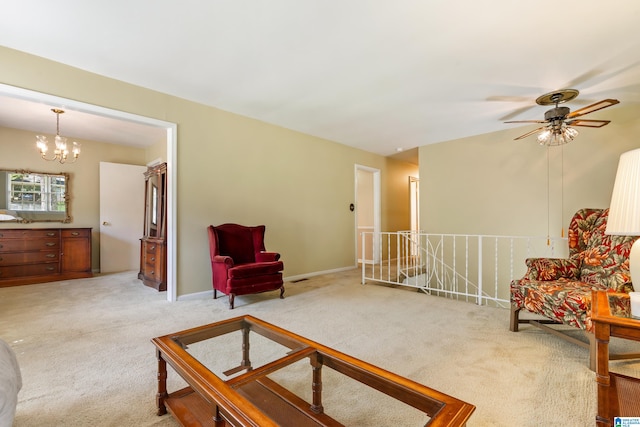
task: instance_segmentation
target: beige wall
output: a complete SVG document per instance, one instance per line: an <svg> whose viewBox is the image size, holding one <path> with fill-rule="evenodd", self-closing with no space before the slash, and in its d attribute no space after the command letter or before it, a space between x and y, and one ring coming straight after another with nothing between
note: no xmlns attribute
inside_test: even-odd
<svg viewBox="0 0 640 427"><path fill-rule="evenodd" d="M419 170L418 166L404 162L396 161L389 158L386 161L387 169L386 167L387 175L383 177L386 188L383 188L383 198L386 202L385 216L383 218L382 231L388 231L409 230L411 225L410 222L410 198L409 177L419 177Z"/></svg>
<svg viewBox="0 0 640 427"><path fill-rule="evenodd" d="M0 127L0 168L9 170L24 169L36 172L43 172L54 173L65 172L70 174L69 192L70 196L70 209L73 220L71 224L51 223L36 223L30 224L2 223L2 228L83 227L92 228L92 270L99 270L99 161L145 165L145 153L142 149L92 141L73 139L82 144L82 151L81 156L77 162L72 164L46 161L41 159L35 147L35 137L33 132Z"/></svg>
<svg viewBox="0 0 640 427"><path fill-rule="evenodd" d="M406 228L408 209L393 205L392 209L385 208L398 202L396 191L407 192L406 179L407 168L415 172L415 168L383 157L216 109L85 72L77 69L12 50L0 47L0 82L53 95L175 123L178 129L177 156L177 294L181 295L210 289L210 270L206 226L226 222L267 225L266 249L282 252L286 277L355 266L355 221L348 205L354 202L354 163L382 170L383 229ZM157 157L155 152L146 154L145 161L150 161Z"/></svg>
<svg viewBox="0 0 640 427"><path fill-rule="evenodd" d="M547 236L547 223L550 236L560 236L574 212L583 207L608 208L619 156L623 152L640 147L640 119L628 112L621 98L621 104L588 117L610 119L612 123L600 129L578 128L580 134L575 140L561 147L546 148L539 145L534 136L518 141L512 139L532 129L534 125L517 128L506 125L503 131L421 147L419 151L420 165L421 228L434 233L522 235ZM547 222L547 149L549 153L551 188L549 200L550 216ZM564 203L562 203L562 183L564 175Z"/></svg>

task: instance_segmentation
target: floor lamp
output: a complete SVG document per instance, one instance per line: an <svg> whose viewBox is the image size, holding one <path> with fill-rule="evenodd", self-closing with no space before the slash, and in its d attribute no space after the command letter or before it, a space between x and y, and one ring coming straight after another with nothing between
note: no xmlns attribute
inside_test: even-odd
<svg viewBox="0 0 640 427"><path fill-rule="evenodd" d="M606 230L606 234L613 235L640 236L640 148L623 153L620 157L610 207ZM633 243L629 256L629 267L631 278L635 290L640 290L640 238ZM632 296L632 315L640 316L636 306L639 302L634 300L640 297L640 293L635 292Z"/></svg>

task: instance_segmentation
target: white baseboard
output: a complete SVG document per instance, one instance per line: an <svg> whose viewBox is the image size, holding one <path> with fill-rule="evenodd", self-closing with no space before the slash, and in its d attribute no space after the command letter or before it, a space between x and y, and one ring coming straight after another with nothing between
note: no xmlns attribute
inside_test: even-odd
<svg viewBox="0 0 640 427"><path fill-rule="evenodd" d="M356 266L352 266L348 267L345 267L329 270L315 272L299 275L294 276L290 276L283 278L284 282L291 282L300 280L320 275L335 273L351 270L357 268Z"/></svg>
<svg viewBox="0 0 640 427"><path fill-rule="evenodd" d="M195 300L204 299L213 299L213 289L210 290L182 295L181 295L177 297L177 301ZM219 297L223 295L219 294Z"/></svg>
<svg viewBox="0 0 640 427"><path fill-rule="evenodd" d="M321 271L299 275L293 276L284 277L284 282L292 282L312 277L321 275L341 272L351 270L358 267L353 266L348 267L344 267L330 270ZM203 299L213 299L213 289L211 290L187 294L178 296L176 300L181 301Z"/></svg>

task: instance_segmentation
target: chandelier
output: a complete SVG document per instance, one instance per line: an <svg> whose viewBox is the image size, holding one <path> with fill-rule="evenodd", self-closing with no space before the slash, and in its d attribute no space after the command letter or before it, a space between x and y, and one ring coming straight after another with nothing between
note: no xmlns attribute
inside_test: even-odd
<svg viewBox="0 0 640 427"><path fill-rule="evenodd" d="M54 140L55 148L53 151L53 157L48 158L47 153L49 149L49 143L47 137L42 135L37 135L36 145L43 159L49 161L58 161L61 163L66 163L70 153L73 159L71 163L76 161L80 154L80 145L76 141L72 142L72 147L70 152L67 143L67 138L60 136L59 127L59 116L66 111L59 109L52 109L50 110L56 114L56 135Z"/></svg>
<svg viewBox="0 0 640 427"><path fill-rule="evenodd" d="M556 146L565 144L573 140L578 135L578 131L572 127L568 126L563 122L558 123L554 122L547 126L538 134L537 139L540 145L551 146Z"/></svg>

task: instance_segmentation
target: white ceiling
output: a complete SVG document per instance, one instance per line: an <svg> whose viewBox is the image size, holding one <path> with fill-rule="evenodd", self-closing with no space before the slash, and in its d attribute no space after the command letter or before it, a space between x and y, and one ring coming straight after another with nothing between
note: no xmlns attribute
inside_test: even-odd
<svg viewBox="0 0 640 427"><path fill-rule="evenodd" d="M0 44L109 77L212 106L383 155L428 144L510 128L503 120L541 119L547 108L535 105L535 97L568 86L581 91L579 98L566 105L574 110L604 98L618 98L622 103L587 118L607 118L607 113L622 106L640 108L640 1L550 0L527 1L499 0L188 0L114 0L99 2L80 0L24 0L4 3L0 15ZM55 116L46 107L44 112L29 112L27 123L43 119L50 134L55 131ZM6 125L15 106L0 98L0 125ZM66 136L76 132L70 115L61 118L61 133ZM85 132L99 127L84 116ZM109 140L92 136L86 139Z"/></svg>
<svg viewBox="0 0 640 427"><path fill-rule="evenodd" d="M166 128L147 125L128 120L84 112L57 102L50 101L46 102L23 99L12 94L1 95L3 88L0 86L0 126L31 131L38 134L55 135L56 131L56 114L50 110L54 108L66 111L60 115L60 134L70 139L81 139L140 147L146 147L166 140L167 134Z"/></svg>

